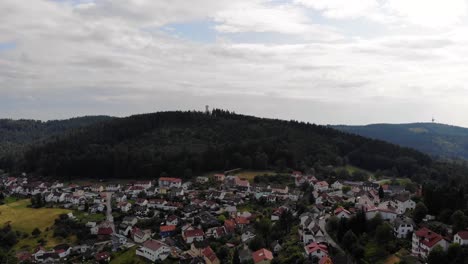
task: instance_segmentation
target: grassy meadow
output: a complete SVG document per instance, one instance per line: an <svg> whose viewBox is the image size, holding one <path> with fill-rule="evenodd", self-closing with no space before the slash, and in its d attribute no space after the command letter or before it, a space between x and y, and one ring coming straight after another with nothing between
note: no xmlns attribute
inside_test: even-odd
<svg viewBox="0 0 468 264"><path fill-rule="evenodd" d="M23 233L18 238L19 242L15 245L15 249L19 250L23 249L27 250L31 250L38 244L38 240L43 239L48 242L44 245L47 247L52 247L58 244L68 242L54 237L52 227L56 218L61 214L65 214L71 212L71 210L52 208L41 208L39 209L29 208L30 202L29 198L22 200L14 201L0 206L0 225L10 224L13 230ZM38 237L34 237L30 234L36 227L40 229L41 233Z"/></svg>

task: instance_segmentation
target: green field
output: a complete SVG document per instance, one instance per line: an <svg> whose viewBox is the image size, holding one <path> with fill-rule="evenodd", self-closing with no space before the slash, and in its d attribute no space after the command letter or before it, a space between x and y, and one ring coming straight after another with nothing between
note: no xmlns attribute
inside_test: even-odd
<svg viewBox="0 0 468 264"><path fill-rule="evenodd" d="M68 242L52 237L53 233L52 228L55 219L61 214L65 214L71 212L70 210L53 208L45 208L35 209L27 207L30 203L30 200L26 199L25 200L21 200L0 206L0 225L9 224L12 226L13 230L28 234L28 237L19 237L19 242L15 245L15 249L26 249L31 250L38 244L36 240L42 239L47 240L46 247L52 247L58 244ZM37 227L42 232L40 236L36 238L32 237L31 232Z"/></svg>
<svg viewBox="0 0 468 264"><path fill-rule="evenodd" d="M249 182L253 182L253 181L256 176L271 175L276 175L276 173L271 171L242 171L234 174L238 176L240 176L238 177L251 181Z"/></svg>
<svg viewBox="0 0 468 264"><path fill-rule="evenodd" d="M143 264L147 263L143 258L136 256L136 246L125 251L114 253L111 259L111 260L110 264Z"/></svg>

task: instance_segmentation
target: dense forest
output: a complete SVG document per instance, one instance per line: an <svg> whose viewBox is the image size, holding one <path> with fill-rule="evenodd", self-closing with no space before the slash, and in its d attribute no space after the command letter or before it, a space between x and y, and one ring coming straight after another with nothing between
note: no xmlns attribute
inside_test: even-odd
<svg viewBox="0 0 468 264"><path fill-rule="evenodd" d="M111 117L103 116L88 116L63 120L53 120L45 122L34 120L22 120L0 119L0 168L13 166L13 160L21 157L22 152L31 145L40 143L46 140L52 139L57 136L62 135L71 131L97 123L112 119Z"/></svg>
<svg viewBox="0 0 468 264"><path fill-rule="evenodd" d="M363 126L331 126L334 128L347 132L357 134L363 136L386 141L403 146L410 147L439 158L462 159L468 159L468 128L447 125L435 123L411 123L409 124L375 124Z"/></svg>
<svg viewBox="0 0 468 264"><path fill-rule="evenodd" d="M195 174L241 167L245 169L274 169L283 170L290 168L305 170L310 167L349 164L371 171L381 171L399 176L433 178L442 177L439 165L426 155L411 149L346 133L330 128L302 122L265 119L241 115L217 109L210 114L198 112L164 112L126 117L98 123L50 139L44 143L29 148L24 155L10 166L2 166L10 170L33 172L52 177L153 178L163 174L187 178ZM450 166L453 171L455 166Z"/></svg>

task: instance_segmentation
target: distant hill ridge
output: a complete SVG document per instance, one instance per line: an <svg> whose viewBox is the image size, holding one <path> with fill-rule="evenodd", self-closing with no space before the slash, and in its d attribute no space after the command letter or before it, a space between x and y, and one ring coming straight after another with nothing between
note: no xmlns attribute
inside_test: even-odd
<svg viewBox="0 0 468 264"><path fill-rule="evenodd" d="M407 124L374 124L362 126L351 126L343 125L329 126L338 129L347 132L363 136L386 141L403 146L413 148L437 157L446 158L457 158L468 159L468 128L436 123L411 123Z"/></svg>
<svg viewBox="0 0 468 264"><path fill-rule="evenodd" d="M83 177L116 178L152 178L167 175L186 178L212 171L223 171L234 168L240 168L257 170L274 169L282 172L292 168L304 170L313 167L339 166L350 164L371 171L386 171L403 176L410 176L423 171L427 172L433 162L429 156L415 150L342 132L328 127L301 122L261 118L237 114L217 109L211 113L174 111L137 115L100 122L55 137L39 144L35 144L28 148L24 155L17 157L8 169L28 171L55 177L79 178Z"/></svg>

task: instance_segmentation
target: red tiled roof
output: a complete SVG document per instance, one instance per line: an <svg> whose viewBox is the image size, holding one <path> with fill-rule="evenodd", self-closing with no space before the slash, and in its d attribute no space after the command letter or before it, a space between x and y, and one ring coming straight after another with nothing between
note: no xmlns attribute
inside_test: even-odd
<svg viewBox="0 0 468 264"><path fill-rule="evenodd" d="M245 217L236 217L235 221L237 224L246 225L250 223L250 221Z"/></svg>
<svg viewBox="0 0 468 264"><path fill-rule="evenodd" d="M328 186L329 184L325 181L322 181L315 183L320 186Z"/></svg>
<svg viewBox="0 0 468 264"><path fill-rule="evenodd" d="M235 230L236 226L236 224L234 220L232 220L228 219L224 221L224 225L227 230L227 231L231 232Z"/></svg>
<svg viewBox="0 0 468 264"><path fill-rule="evenodd" d="M212 262L214 262L217 258L216 254L214 252L211 248L211 247L207 246L209 247L207 247L202 250L202 254L208 259Z"/></svg>
<svg viewBox="0 0 468 264"><path fill-rule="evenodd" d="M272 252L264 248L252 253L252 257L254 261L254 263L257 263L266 260L271 260L273 259L273 255Z"/></svg>
<svg viewBox="0 0 468 264"><path fill-rule="evenodd" d="M319 264L333 264L333 262L329 256L327 256L323 257L321 260L320 258Z"/></svg>
<svg viewBox="0 0 468 264"><path fill-rule="evenodd" d="M95 259L98 261L106 259L110 257L109 253L105 252L102 252L95 254Z"/></svg>
<svg viewBox="0 0 468 264"><path fill-rule="evenodd" d="M459 231L457 234L464 240L468 240L468 231L466 230L462 230L464 231Z"/></svg>
<svg viewBox="0 0 468 264"><path fill-rule="evenodd" d="M182 182L182 179L178 178L166 177L162 177L158 179L160 180L158 181L162 181L177 182Z"/></svg>
<svg viewBox="0 0 468 264"><path fill-rule="evenodd" d="M159 241L151 239L143 243L143 247L147 248L153 251L156 251L163 246L165 245Z"/></svg>
<svg viewBox="0 0 468 264"><path fill-rule="evenodd" d="M170 232L175 230L176 228L176 226L174 225L168 225L164 226L160 226L160 232Z"/></svg>
<svg viewBox="0 0 468 264"><path fill-rule="evenodd" d="M199 229L195 229L193 230L188 230L184 232L184 237L196 237L203 236L204 234L203 230Z"/></svg>
<svg viewBox="0 0 468 264"><path fill-rule="evenodd" d="M328 249L326 245L317 243L315 242L313 242L306 246L305 245L305 249L307 252L309 254L319 250L324 252L328 254Z"/></svg>
<svg viewBox="0 0 468 264"><path fill-rule="evenodd" d="M99 228L98 231L98 235L111 235L113 232L112 228L108 227L109 228Z"/></svg>
<svg viewBox="0 0 468 264"><path fill-rule="evenodd" d="M415 233L418 238L419 238L421 243L422 243L428 247L431 248L436 244L444 238L440 235L436 233L425 227L424 227L420 229Z"/></svg>
<svg viewBox="0 0 468 264"><path fill-rule="evenodd" d="M339 208L335 209L334 213L336 214L334 215L340 214L338 213L344 212L349 215L350 215L350 212L342 207L337 207Z"/></svg>

